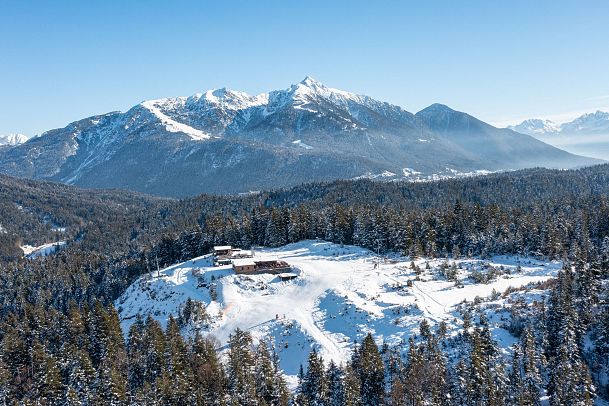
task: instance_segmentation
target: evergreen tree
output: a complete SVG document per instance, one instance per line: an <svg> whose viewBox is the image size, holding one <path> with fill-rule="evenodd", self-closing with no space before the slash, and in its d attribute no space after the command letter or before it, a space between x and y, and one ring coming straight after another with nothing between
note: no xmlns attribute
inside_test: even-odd
<svg viewBox="0 0 609 406"><path fill-rule="evenodd" d="M550 362L550 378L548 388L551 405L592 405L595 395L595 389L591 381L587 366L582 360L578 334L578 319L573 300L572 281L570 269L567 268L559 277L559 282L553 297L557 298L552 303L552 309L555 313L555 341L558 345L557 349Z"/></svg>
<svg viewBox="0 0 609 406"><path fill-rule="evenodd" d="M359 355L360 375L360 390L362 405L369 406L380 405L384 403L384 367L382 359L377 346L370 332L365 338L361 346Z"/></svg>
<svg viewBox="0 0 609 406"><path fill-rule="evenodd" d="M135 392L144 385L146 378L146 373L145 368L146 364L145 353L146 355L145 330L144 322L139 314L137 314L135 322L130 326L127 343L127 352L129 361L128 368L128 380L130 391Z"/></svg>
<svg viewBox="0 0 609 406"><path fill-rule="evenodd" d="M509 384L510 386L508 398L511 404L519 406L524 406L525 404L524 396L525 390L523 379L522 364L522 358L521 349L519 344L515 344L513 348L512 364L509 379Z"/></svg>
<svg viewBox="0 0 609 406"><path fill-rule="evenodd" d="M194 379L192 373L188 360L188 353L185 341L180 332L179 326L174 318L170 316L167 327L166 338L167 343L165 357L167 361L166 378L170 383L167 395L166 403L178 405L190 403L192 391L192 383Z"/></svg>
<svg viewBox="0 0 609 406"><path fill-rule="evenodd" d="M540 371L540 359L538 353L536 342L532 326L528 325L525 329L521 338L522 357L523 405L530 406L540 406L540 393L542 381Z"/></svg>
<svg viewBox="0 0 609 406"><path fill-rule="evenodd" d="M345 388L345 406L360 406L362 405L360 380L356 369L353 368L352 365L348 365L345 370L344 386Z"/></svg>
<svg viewBox="0 0 609 406"><path fill-rule="evenodd" d="M271 405L275 405L279 404L279 392L276 387L277 384L276 379L275 367L268 348L268 344L262 341L256 346L255 359L255 368L256 394L258 398L264 404Z"/></svg>
<svg viewBox="0 0 609 406"><path fill-rule="evenodd" d="M3 361L0 352L0 405L4 406L8 404L10 395L9 389L11 376L9 371L6 365Z"/></svg>
<svg viewBox="0 0 609 406"><path fill-rule="evenodd" d="M61 374L57 362L54 357L49 354L40 342L37 340L33 343L32 350L33 382L33 400L45 404L51 404L60 399L63 391Z"/></svg>
<svg viewBox="0 0 609 406"><path fill-rule="evenodd" d="M344 406L346 401L345 397L345 393L344 374L343 370L339 367L332 361L331 361L327 370L326 375L328 384L327 389L326 399L327 399L326 406Z"/></svg>
<svg viewBox="0 0 609 406"><path fill-rule="evenodd" d="M323 358L314 349L309 353L306 372L303 377L301 394L304 404L311 406L322 406L326 403L327 387L327 381L325 375L325 371Z"/></svg>
<svg viewBox="0 0 609 406"><path fill-rule="evenodd" d="M95 371L87 352L70 344L67 350L67 356L64 358L68 360L64 367L67 378L66 382L67 386L64 395L69 403L74 404L87 404L91 402L92 396L92 386L95 381Z"/></svg>
<svg viewBox="0 0 609 406"><path fill-rule="evenodd" d="M413 406L422 405L424 401L423 384L424 358L415 342L413 337L409 337L409 344L408 357L406 365L404 388L406 397L405 399L405 403Z"/></svg>
<svg viewBox="0 0 609 406"><path fill-rule="evenodd" d="M253 406L257 405L256 389L254 356L252 352L252 339L250 333L237 329L234 333L230 335L228 342L228 361L227 365L228 377L228 392L231 405L248 406Z"/></svg>
<svg viewBox="0 0 609 406"><path fill-rule="evenodd" d="M194 382L193 387L196 392L197 403L209 405L221 405L224 400L226 392L226 376L216 351L216 345L213 340L203 337L197 332L192 345L191 356L191 366L193 373Z"/></svg>

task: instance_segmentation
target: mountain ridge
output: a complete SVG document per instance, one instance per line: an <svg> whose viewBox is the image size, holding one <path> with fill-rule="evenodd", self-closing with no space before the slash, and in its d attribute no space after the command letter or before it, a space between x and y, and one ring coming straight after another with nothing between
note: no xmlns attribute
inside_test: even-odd
<svg viewBox="0 0 609 406"><path fill-rule="evenodd" d="M186 97L175 97L143 101L124 112L110 112L75 121L63 128L51 130L22 144L0 151L0 172L21 177L52 180L86 187L121 188L159 195L180 197L202 193L238 193L293 185L313 180L322 181L380 176L387 179L415 179L458 174L517 169L535 166L566 168L590 165L601 161L573 155L511 130L498 129L467 114L436 103L414 115L398 106L327 86L307 76L302 81L287 88L253 96L225 88L212 90Z"/></svg>
<svg viewBox="0 0 609 406"><path fill-rule="evenodd" d="M12 133L8 134L0 134L0 147L5 146L13 146L21 144L27 141L29 139L26 135L18 133Z"/></svg>
<svg viewBox="0 0 609 406"><path fill-rule="evenodd" d="M540 119L527 119L516 125L506 127L521 133L534 136L540 136L561 135L565 136L582 135L609 134L609 113L598 110L596 112L583 114L570 121L559 124L550 120Z"/></svg>

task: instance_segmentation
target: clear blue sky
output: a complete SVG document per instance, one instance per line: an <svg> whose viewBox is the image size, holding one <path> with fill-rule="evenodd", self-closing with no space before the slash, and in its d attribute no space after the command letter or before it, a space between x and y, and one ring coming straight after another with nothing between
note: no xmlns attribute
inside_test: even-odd
<svg viewBox="0 0 609 406"><path fill-rule="evenodd" d="M495 124L527 117L569 114L609 106L609 1L328 1L92 1L46 1L0 0L0 133L22 132L30 136L93 114L125 109L146 99L190 94L212 88L227 87L252 93L284 88L310 75L330 86L365 94L400 105L413 113L432 103L441 102Z"/></svg>

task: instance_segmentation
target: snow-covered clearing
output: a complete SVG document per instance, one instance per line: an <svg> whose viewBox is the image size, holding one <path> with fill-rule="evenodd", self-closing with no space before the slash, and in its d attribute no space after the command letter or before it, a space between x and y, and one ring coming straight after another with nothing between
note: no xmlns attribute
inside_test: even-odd
<svg viewBox="0 0 609 406"><path fill-rule="evenodd" d="M322 241L305 241L274 249L258 249L255 258L279 258L291 264L300 277L283 283L276 275L235 275L230 266L213 267L211 256L205 256L172 266L139 279L115 302L120 314L123 327L127 332L137 313L150 314L165 325L170 314L176 316L188 297L206 304L210 320L187 330L186 334L192 334L195 328L212 335L224 346L230 334L237 328L249 330L256 339L268 338L275 344L285 373L294 376L312 348L317 348L325 358L341 362L346 360L355 341L359 341L370 331L376 339L392 344L400 343L416 331L421 320L425 318L433 325L445 320L453 334L462 321L456 307L465 300L470 302L478 298L497 309L507 303L506 297L496 294L490 299L493 290L500 293L509 288L519 288L549 279L560 269L561 263L514 257L495 257L489 260L473 259L446 260L442 259L418 259L414 262L420 269L411 269L411 259L403 257L379 257L371 251L352 246L342 246ZM502 346L510 346L515 340L502 326L502 316L498 310L496 317L490 317L493 334ZM458 286L441 275L440 268L455 263ZM472 275L487 275L490 271L496 275L487 283L475 283ZM540 295L531 289L531 298Z"/></svg>
<svg viewBox="0 0 609 406"><path fill-rule="evenodd" d="M32 246L28 245L20 246L25 256L30 259L34 259L39 257L43 257L49 255L53 253L65 245L66 245L66 241L61 241L57 242L49 243L38 246Z"/></svg>

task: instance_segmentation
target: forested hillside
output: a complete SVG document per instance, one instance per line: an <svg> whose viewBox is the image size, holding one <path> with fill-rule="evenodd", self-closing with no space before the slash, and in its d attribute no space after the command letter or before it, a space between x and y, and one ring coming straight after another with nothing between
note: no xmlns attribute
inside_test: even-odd
<svg viewBox="0 0 609 406"><path fill-rule="evenodd" d="M460 405L539 404L540 389L546 390L552 405L591 404L595 396L607 397L609 322L609 165L573 171L529 170L466 179L419 183L380 183L363 180L316 184L240 197L201 196L183 200L160 199L119 191L85 191L67 186L0 177L1 270L0 275L0 398L12 402L55 404L286 404L292 396L296 404L319 405L435 404ZM423 324L403 357L396 349L381 347L370 337L356 350L348 366L325 365L313 352L294 393L289 393L271 349L266 343L254 345L246 332L236 331L225 359L218 358L212 338L199 336L189 342L180 335L180 320L173 320L164 331L153 319L139 319L130 332L121 331L118 315L112 304L137 277L160 267L207 253L214 244L275 247L306 239L322 239L341 244L352 244L378 252L395 252L414 257L486 257L500 253L564 260L565 268L557 279L548 283L542 304L523 313L522 328L513 332L521 340L511 360L499 352L485 330L485 319L471 309L470 324L448 342L441 330L430 331ZM25 244L40 244L59 239L67 241L66 248L44 258L25 259L18 246ZM462 355L455 371L448 367L448 344Z"/></svg>

